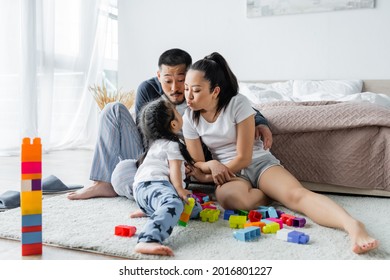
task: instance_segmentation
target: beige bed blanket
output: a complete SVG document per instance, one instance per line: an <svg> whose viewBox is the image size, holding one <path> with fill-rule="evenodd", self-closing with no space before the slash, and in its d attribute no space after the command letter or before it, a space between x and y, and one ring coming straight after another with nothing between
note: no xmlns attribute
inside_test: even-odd
<svg viewBox="0 0 390 280"><path fill-rule="evenodd" d="M390 191L390 109L364 102L333 102L319 101L317 102L277 102L260 105L253 105L268 119L274 138L272 153L281 160L282 164L286 168L300 180L318 183L324 183L364 189L373 189Z"/></svg>

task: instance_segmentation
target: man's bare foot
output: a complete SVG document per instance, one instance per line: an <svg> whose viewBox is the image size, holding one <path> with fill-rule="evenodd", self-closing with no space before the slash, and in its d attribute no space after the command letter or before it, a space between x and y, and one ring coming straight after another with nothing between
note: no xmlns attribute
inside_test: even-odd
<svg viewBox="0 0 390 280"><path fill-rule="evenodd" d="M352 239L352 249L354 253L359 254L365 253L372 250L377 248L379 245L379 241L370 236L369 235L366 230L364 225L360 222L356 220L356 223L352 226L350 231L349 232Z"/></svg>
<svg viewBox="0 0 390 280"><path fill-rule="evenodd" d="M163 255L172 256L174 255L172 249L167 246L162 245L158 243L153 243L139 242L135 247L135 252L144 254Z"/></svg>
<svg viewBox="0 0 390 280"><path fill-rule="evenodd" d="M130 214L130 218L139 218L144 217L147 215L141 210L139 209L135 211Z"/></svg>
<svg viewBox="0 0 390 280"><path fill-rule="evenodd" d="M81 189L81 190L74 192L69 193L67 197L68 199L73 200L77 200L88 199L98 197L113 197L117 196L117 194L114 190L112 185L110 183L99 181L94 181L94 182L91 187Z"/></svg>

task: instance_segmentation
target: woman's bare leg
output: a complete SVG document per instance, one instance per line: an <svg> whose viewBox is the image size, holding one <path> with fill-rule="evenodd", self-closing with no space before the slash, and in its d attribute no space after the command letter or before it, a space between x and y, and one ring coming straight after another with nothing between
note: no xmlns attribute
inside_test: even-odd
<svg viewBox="0 0 390 280"><path fill-rule="evenodd" d="M262 175L259 181L260 189L271 198L278 201L288 208L295 211L303 213L315 222L323 226L345 230L349 235L352 241L352 250L356 253L364 253L377 247L379 242L370 236L361 222L355 219L344 209L326 196L318 194L304 188L296 178L281 166L275 166L266 170Z"/></svg>
<svg viewBox="0 0 390 280"><path fill-rule="evenodd" d="M230 209L234 210L238 209L243 210L250 210L255 209L259 206L268 204L269 202L268 198L264 194L263 192L256 188L253 188L249 182L243 179L239 178L235 178L229 182L217 187L215 192L217 200L221 206L225 209Z"/></svg>

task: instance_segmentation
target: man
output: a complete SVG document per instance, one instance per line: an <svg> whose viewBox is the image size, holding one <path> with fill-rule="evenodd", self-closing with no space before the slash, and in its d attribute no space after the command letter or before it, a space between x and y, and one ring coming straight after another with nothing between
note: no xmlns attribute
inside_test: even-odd
<svg viewBox="0 0 390 280"><path fill-rule="evenodd" d="M121 186L120 190L127 189L131 190L130 182L134 172L134 163L126 159L137 159L143 152L142 138L139 133L136 124L125 106L119 103L111 103L106 105L101 113L99 130L97 143L95 148L90 178L93 182L92 186L69 194L68 198L72 200L77 199L87 199L95 197L112 197L120 195L131 197L131 193L118 193L118 189L113 187L119 184L127 184L127 186ZM175 105L179 113L183 114L186 108L184 92L184 83L187 70L192 63L191 56L186 52L180 49L171 49L164 52L159 59L157 76L141 83L137 91L135 109L137 117L144 104L163 96ZM255 117L256 125L256 137L262 136L265 149L271 148L272 142L272 133L268 127L266 119L258 111Z"/></svg>

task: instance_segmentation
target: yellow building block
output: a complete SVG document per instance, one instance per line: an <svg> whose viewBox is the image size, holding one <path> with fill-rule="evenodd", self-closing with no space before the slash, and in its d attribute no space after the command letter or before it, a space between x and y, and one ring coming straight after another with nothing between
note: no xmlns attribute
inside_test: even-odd
<svg viewBox="0 0 390 280"><path fill-rule="evenodd" d="M21 203L21 214L24 215L38 214L42 214L42 191L31 191L23 192L22 190L20 199Z"/></svg>

